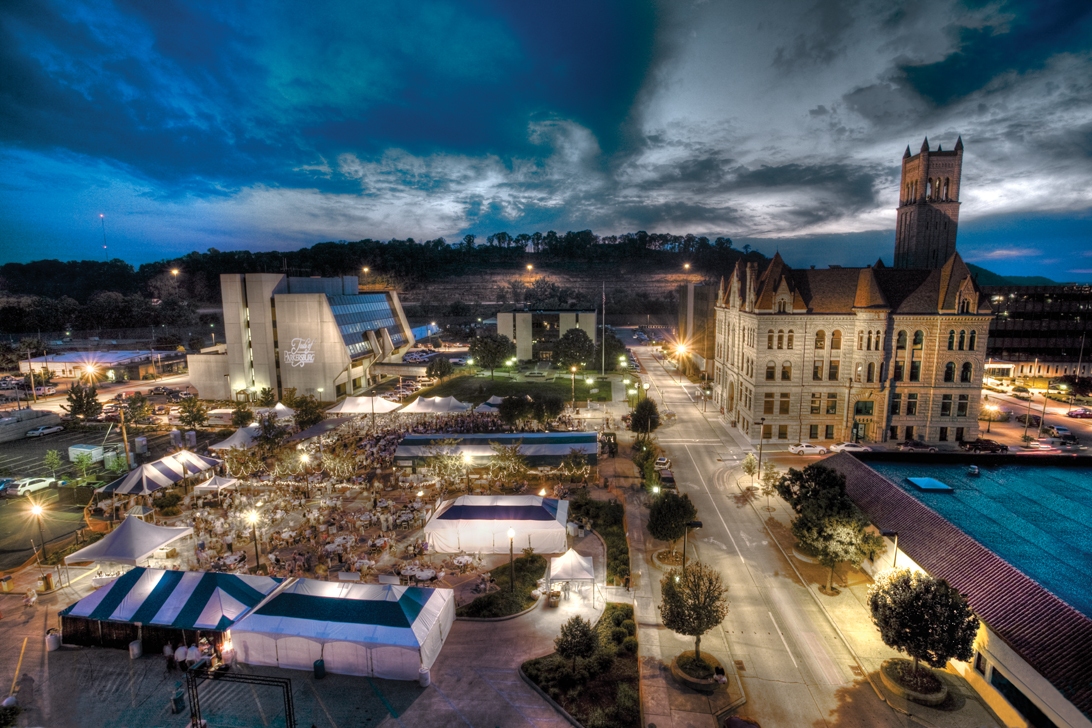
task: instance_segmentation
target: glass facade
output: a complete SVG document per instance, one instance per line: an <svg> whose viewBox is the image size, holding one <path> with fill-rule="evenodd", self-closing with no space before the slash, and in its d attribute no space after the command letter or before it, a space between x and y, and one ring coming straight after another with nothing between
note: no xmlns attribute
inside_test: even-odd
<svg viewBox="0 0 1092 728"><path fill-rule="evenodd" d="M406 338L398 326L396 317L385 294L364 294L360 295L327 296L330 306L344 342L351 358L356 358L373 352L367 335L368 331L378 332L382 329L388 329L392 342L396 347L406 343Z"/></svg>

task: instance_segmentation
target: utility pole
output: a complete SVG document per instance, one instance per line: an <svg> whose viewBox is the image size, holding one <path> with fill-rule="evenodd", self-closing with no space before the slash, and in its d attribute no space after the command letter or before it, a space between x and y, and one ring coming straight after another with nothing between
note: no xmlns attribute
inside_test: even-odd
<svg viewBox="0 0 1092 728"><path fill-rule="evenodd" d="M131 468L130 451L125 422L125 407L124 405L119 408L120 421L120 425L122 433L126 461L125 463L127 473Z"/></svg>

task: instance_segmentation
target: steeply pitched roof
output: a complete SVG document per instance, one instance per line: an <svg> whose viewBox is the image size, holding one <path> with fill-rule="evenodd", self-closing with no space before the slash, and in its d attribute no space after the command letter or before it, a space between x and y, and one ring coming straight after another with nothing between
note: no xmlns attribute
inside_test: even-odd
<svg viewBox="0 0 1092 728"><path fill-rule="evenodd" d="M879 285L872 268L861 268L859 272L857 289L854 304L854 308L889 308L888 303Z"/></svg>
<svg viewBox="0 0 1092 728"><path fill-rule="evenodd" d="M878 528L897 531L900 535L899 547L931 575L942 578L966 595L970 605L985 624L1086 716L1092 718L1092 620L1057 597L924 504L852 456L842 452L825 460L824 464L846 475L847 494L863 510Z"/></svg>

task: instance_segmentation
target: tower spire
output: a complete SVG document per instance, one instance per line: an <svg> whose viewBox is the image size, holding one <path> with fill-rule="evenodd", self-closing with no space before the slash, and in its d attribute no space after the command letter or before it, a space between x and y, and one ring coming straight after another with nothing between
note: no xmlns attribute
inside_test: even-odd
<svg viewBox="0 0 1092 728"><path fill-rule="evenodd" d="M929 152L929 143L927 137L924 138L923 144L920 151L923 152Z"/></svg>
<svg viewBox="0 0 1092 728"><path fill-rule="evenodd" d="M903 159L906 159L912 157L909 145L907 145L904 155Z"/></svg>

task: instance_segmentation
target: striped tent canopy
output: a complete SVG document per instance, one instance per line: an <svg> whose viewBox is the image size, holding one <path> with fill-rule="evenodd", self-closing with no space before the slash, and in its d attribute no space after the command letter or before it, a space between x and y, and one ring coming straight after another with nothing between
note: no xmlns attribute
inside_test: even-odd
<svg viewBox="0 0 1092 728"><path fill-rule="evenodd" d="M138 623L175 629L224 631L274 591L283 580L269 577L181 571L170 571L138 567L129 571L111 583L63 610L60 616L79 617L99 621Z"/></svg>
<svg viewBox="0 0 1092 728"><path fill-rule="evenodd" d="M147 495L159 489L179 482L186 477L219 465L221 461L183 450L153 462L140 466L118 479L100 488L95 492L105 492L126 495Z"/></svg>
<svg viewBox="0 0 1092 728"><path fill-rule="evenodd" d="M596 432L558 432L554 433L443 434L406 436L400 443L393 458L398 467L425 466L430 452L442 441L452 439L457 443L454 454L470 458L473 465L484 466L494 454L493 443L508 446L520 444L520 453L525 456L530 466L558 466L573 448L583 452L591 466L597 463L598 437Z"/></svg>

